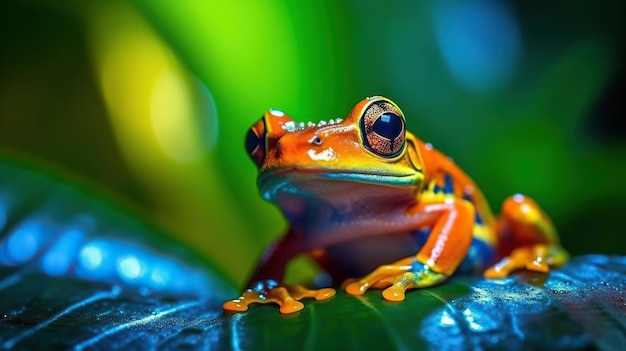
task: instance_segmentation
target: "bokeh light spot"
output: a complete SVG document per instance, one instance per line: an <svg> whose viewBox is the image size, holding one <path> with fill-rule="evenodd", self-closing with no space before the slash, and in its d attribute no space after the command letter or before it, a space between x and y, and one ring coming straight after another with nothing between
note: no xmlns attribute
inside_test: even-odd
<svg viewBox="0 0 626 351"><path fill-rule="evenodd" d="M521 47L519 29L514 17L504 3L492 0L464 1L455 1L447 0L434 2L433 12L436 37L443 58L448 68L459 84L469 90L476 92L488 92L501 87L510 80L519 63Z"/></svg>
<svg viewBox="0 0 626 351"><path fill-rule="evenodd" d="M80 261L83 267L87 269L92 270L99 268L101 266L103 259L103 253L100 247L93 245L88 245L83 248L80 253Z"/></svg>
<svg viewBox="0 0 626 351"><path fill-rule="evenodd" d="M217 136L217 113L211 96L207 89L198 81L187 76L181 72L176 72L177 65L166 67L158 74L152 91L151 104L151 118L156 137L163 150L171 157L179 161L192 161L202 158L216 142Z"/></svg>
<svg viewBox="0 0 626 351"><path fill-rule="evenodd" d="M18 264L23 263L31 259L37 252L40 245L40 241L43 240L42 236L44 235L43 228L39 223L28 222L18 227L9 237L6 243L6 248L9 260L8 264Z"/></svg>
<svg viewBox="0 0 626 351"><path fill-rule="evenodd" d="M137 257L133 256L127 256L120 259L118 263L118 271L122 278L131 279L135 279L141 276L142 270L142 266L140 262Z"/></svg>
<svg viewBox="0 0 626 351"><path fill-rule="evenodd" d="M164 156L177 161L190 162L203 158L215 144L217 136L217 113L213 99L207 88L191 74L167 45L141 17L135 10L127 6L110 6L93 12L91 39L94 51L95 64L106 105L109 110L115 133L125 154L139 167ZM113 19L116 23L115 30L109 25Z"/></svg>
<svg viewBox="0 0 626 351"><path fill-rule="evenodd" d="M170 269L165 266L161 265L157 265L151 272L150 277L151 285L156 288L161 288L167 285L170 280Z"/></svg>
<svg viewBox="0 0 626 351"><path fill-rule="evenodd" d="M41 261L42 269L48 274L55 276L61 275L68 271L78 249L78 248L85 236L83 232L76 228L71 228L64 231L59 239L58 238L52 247L44 256Z"/></svg>

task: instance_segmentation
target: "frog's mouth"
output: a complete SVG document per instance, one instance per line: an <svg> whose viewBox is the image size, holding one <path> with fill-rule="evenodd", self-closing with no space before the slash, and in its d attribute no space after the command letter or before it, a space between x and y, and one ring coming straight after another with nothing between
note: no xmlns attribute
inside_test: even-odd
<svg viewBox="0 0 626 351"><path fill-rule="evenodd" d="M349 192L353 193L360 188L372 189L374 187L387 188L389 192L404 191L412 191L419 181L420 173L405 175L387 175L374 173L333 171L314 169L306 169L290 168L262 172L259 176L257 182L259 189L266 199L274 198L277 193L297 195L302 194L310 194L307 196L332 197ZM391 190L394 187L396 191Z"/></svg>
<svg viewBox="0 0 626 351"><path fill-rule="evenodd" d="M411 186L415 184L417 179L417 174L401 175L395 175L391 176L372 173L356 173L334 172L324 172L319 174L320 177L327 179L334 180L349 181L392 186Z"/></svg>
<svg viewBox="0 0 626 351"><path fill-rule="evenodd" d="M356 172L334 171L314 169L289 168L266 171L260 173L257 182L259 186L263 186L273 178L279 178L283 177L291 179L295 181L299 179L325 179L331 181L348 181L364 183L375 185L390 186L410 186L415 185L419 177L419 173L415 173L403 175L391 175L369 172Z"/></svg>

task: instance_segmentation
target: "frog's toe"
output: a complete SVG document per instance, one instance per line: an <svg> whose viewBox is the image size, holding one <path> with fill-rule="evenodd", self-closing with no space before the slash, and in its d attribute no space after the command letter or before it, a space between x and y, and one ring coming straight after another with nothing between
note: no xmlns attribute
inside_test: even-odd
<svg viewBox="0 0 626 351"><path fill-rule="evenodd" d="M303 309L305 305L301 302L296 300L291 299L283 302L280 306L280 313L285 314L287 314L297 312Z"/></svg>
<svg viewBox="0 0 626 351"><path fill-rule="evenodd" d="M484 271L483 274L484 277L490 279L499 279L507 277L512 269L508 263L508 261L506 258Z"/></svg>
<svg viewBox="0 0 626 351"><path fill-rule="evenodd" d="M243 302L239 299L233 299L235 300L230 300L225 302L223 305L223 309L228 311L237 312L244 312L248 310L248 306L247 303Z"/></svg>
<svg viewBox="0 0 626 351"><path fill-rule="evenodd" d="M548 273L551 267L557 267L562 265L567 261L569 256L565 250L559 246L555 246L541 244L533 246L523 247L514 250L509 256L504 258L499 262L485 271L483 275L487 278L494 279L503 278L509 276L514 270L525 269L532 271L544 273Z"/></svg>
<svg viewBox="0 0 626 351"><path fill-rule="evenodd" d="M314 296L317 301L320 301L328 299L332 297L336 294L335 290L331 288L324 288L316 291Z"/></svg>
<svg viewBox="0 0 626 351"><path fill-rule="evenodd" d="M351 295L359 296L364 294L368 289L373 287L378 288L389 286L393 280L398 276L409 271L412 267L409 265L398 265L393 264L389 265L384 265L377 268L374 271L360 279L353 280L346 284L344 284L346 292Z"/></svg>
<svg viewBox="0 0 626 351"><path fill-rule="evenodd" d="M239 298L227 301L223 304L223 309L227 311L236 312L244 312L248 310L248 306L253 303L265 303L265 296L260 293L253 291L249 289L244 292Z"/></svg>
<svg viewBox="0 0 626 351"><path fill-rule="evenodd" d="M359 280L355 280L355 281L349 283L345 285L344 290L350 295L356 296L360 296L364 294L370 286L370 284L366 281Z"/></svg>
<svg viewBox="0 0 626 351"><path fill-rule="evenodd" d="M328 299L334 296L336 292L333 288L312 289L308 289L300 285L296 285L292 286L287 286L288 293L296 300L300 300L304 298L315 298L315 300L320 301Z"/></svg>
<svg viewBox="0 0 626 351"><path fill-rule="evenodd" d="M386 300L396 302L404 301L405 299L405 291L407 290L400 287L392 286L383 291L382 295Z"/></svg>
<svg viewBox="0 0 626 351"><path fill-rule="evenodd" d="M400 301L404 300L406 290L413 288L423 288L438 284L447 278L447 275L436 272L429 266L412 258L401 260L393 264L381 266L376 269L371 273L360 279L350 280L343 285L345 290L348 294L358 296L362 295L370 288L384 289L383 296L386 300L393 301Z"/></svg>
<svg viewBox="0 0 626 351"><path fill-rule="evenodd" d="M407 289L415 287L415 281L416 275L411 272L406 272L398 277L393 284L384 290L382 294L385 299L389 301L403 301L405 298L405 293Z"/></svg>
<svg viewBox="0 0 626 351"><path fill-rule="evenodd" d="M380 280L372 285L371 288L378 289L384 289L393 285L397 278L395 277L389 277Z"/></svg>
<svg viewBox="0 0 626 351"><path fill-rule="evenodd" d="M249 289L244 292L238 299L228 301L223 304L223 309L227 311L239 312L243 312L248 310L249 305L256 303L265 304L272 303L280 305L280 312L284 314L293 313L301 310L305 307L299 300L306 298L314 298L319 301L328 299L335 295L335 290L331 288L327 288L316 290L311 290L299 285L277 286L259 292Z"/></svg>
<svg viewBox="0 0 626 351"><path fill-rule="evenodd" d="M534 260L534 261L527 263L525 267L528 270L543 273L548 273L550 270L549 265L544 262L540 260Z"/></svg>

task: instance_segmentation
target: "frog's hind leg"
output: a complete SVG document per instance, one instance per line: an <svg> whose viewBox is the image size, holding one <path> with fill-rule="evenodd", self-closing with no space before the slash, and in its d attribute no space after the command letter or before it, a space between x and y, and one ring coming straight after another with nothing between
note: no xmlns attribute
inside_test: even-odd
<svg viewBox="0 0 626 351"><path fill-rule="evenodd" d="M544 212L531 198L519 194L509 197L503 204L500 216L497 221L497 230L499 238L499 255L502 259L483 273L486 278L500 278L508 276L512 271L520 269L542 272L549 272L550 267L557 267L562 265L568 260L569 255L560 245L558 235L550 219Z"/></svg>

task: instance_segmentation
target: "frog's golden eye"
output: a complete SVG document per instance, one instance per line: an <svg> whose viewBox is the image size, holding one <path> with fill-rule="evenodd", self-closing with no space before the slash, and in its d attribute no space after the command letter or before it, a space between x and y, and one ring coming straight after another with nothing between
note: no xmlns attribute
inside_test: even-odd
<svg viewBox="0 0 626 351"><path fill-rule="evenodd" d="M265 123L263 118L262 118L252 126L249 130L246 136L245 143L246 149L248 153L254 162L260 167L264 161L266 150L266 132Z"/></svg>
<svg viewBox="0 0 626 351"><path fill-rule="evenodd" d="M372 103L367 106L362 115L360 121L363 143L368 149L378 155L389 158L397 156L403 149L405 142L405 123L404 118L400 110L392 103L386 100L380 100Z"/></svg>

